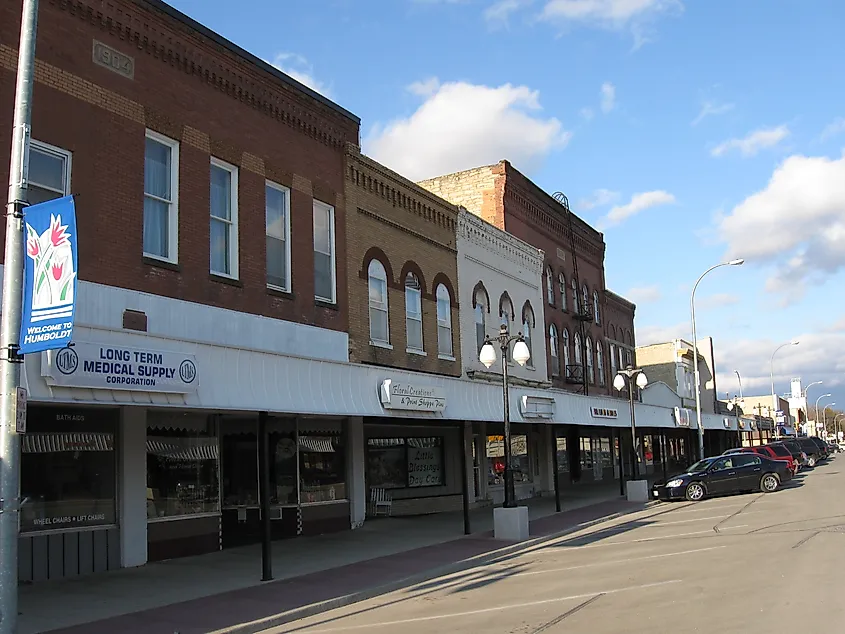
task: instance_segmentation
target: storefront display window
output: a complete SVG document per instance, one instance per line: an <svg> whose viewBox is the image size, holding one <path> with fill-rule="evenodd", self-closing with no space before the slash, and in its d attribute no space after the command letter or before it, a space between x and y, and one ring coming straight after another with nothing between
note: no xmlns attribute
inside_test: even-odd
<svg viewBox="0 0 845 634"><path fill-rule="evenodd" d="M445 484L444 467L443 442L442 437L409 437L405 438L368 438L367 455L368 481L369 486L389 489L440 486Z"/></svg>
<svg viewBox="0 0 845 634"><path fill-rule="evenodd" d="M532 481L528 448L528 436L521 434L513 434L511 438L511 469L515 484ZM500 435L487 435L486 450L488 461L488 486L504 485L504 437Z"/></svg>
<svg viewBox="0 0 845 634"><path fill-rule="evenodd" d="M580 437L580 458L582 470L591 470L593 467L593 457L591 443L591 439L588 437Z"/></svg>
<svg viewBox="0 0 845 634"><path fill-rule="evenodd" d="M610 438L604 437L599 439L602 468L607 469L613 467L613 457L611 451L611 443Z"/></svg>
<svg viewBox="0 0 845 634"><path fill-rule="evenodd" d="M26 532L110 525L116 524L116 479L115 434L119 415L117 410L86 410L30 407L28 414L28 430L21 438L22 451L21 464L21 494L27 500L21 511L21 531Z"/></svg>
<svg viewBox="0 0 845 634"><path fill-rule="evenodd" d="M147 519L166 518L216 512L220 511L219 494L219 463L218 440L215 424L202 417L201 423L189 428L180 427L178 419L170 426L164 415L156 426L148 428L146 445L147 455Z"/></svg>
<svg viewBox="0 0 845 634"><path fill-rule="evenodd" d="M322 502L346 499L345 472L345 449L340 435L325 436L309 435L299 435L299 444L301 493L301 502L305 503Z"/></svg>
<svg viewBox="0 0 845 634"><path fill-rule="evenodd" d="M559 472L563 472L565 473L569 471L569 458L567 450L567 441L566 437L556 437L557 467Z"/></svg>

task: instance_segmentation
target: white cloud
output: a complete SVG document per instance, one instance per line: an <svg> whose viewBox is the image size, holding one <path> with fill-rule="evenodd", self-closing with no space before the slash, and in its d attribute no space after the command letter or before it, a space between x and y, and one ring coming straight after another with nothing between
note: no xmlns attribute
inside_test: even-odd
<svg viewBox="0 0 845 634"><path fill-rule="evenodd" d="M613 207L601 223L604 228L610 227L616 225L633 216L652 207L676 203L676 199L674 195L663 190L655 190L634 194L627 204Z"/></svg>
<svg viewBox="0 0 845 634"><path fill-rule="evenodd" d="M425 80L417 81L414 82L407 87L408 91L416 95L424 97L429 97L438 91L440 87L440 83L438 77L432 77Z"/></svg>
<svg viewBox="0 0 845 634"><path fill-rule="evenodd" d="M634 36L636 49L648 41L649 26L658 16L669 13L678 13L683 11L683 3L679 0L547 0L541 15L541 19L568 24L578 24L610 30L622 30L629 27Z"/></svg>
<svg viewBox="0 0 845 634"><path fill-rule="evenodd" d="M508 26L511 15L520 9L532 2L532 0L498 0L485 9L483 16L485 20L491 28L502 28Z"/></svg>
<svg viewBox="0 0 845 634"><path fill-rule="evenodd" d="M700 309L707 309L718 308L736 304L740 302L741 297L737 295L729 293L718 293L696 299L696 307Z"/></svg>
<svg viewBox="0 0 845 634"><path fill-rule="evenodd" d="M701 121L710 116L718 116L727 113L734 109L735 105L732 103L720 103L713 101L705 101L702 105L700 112L697 116L691 123L692 126L697 126Z"/></svg>
<svg viewBox="0 0 845 634"><path fill-rule="evenodd" d="M281 71L313 90L329 98L332 91L323 83L315 78L313 67L306 58L299 54L283 52L284 53L278 53L270 63Z"/></svg>
<svg viewBox="0 0 845 634"><path fill-rule="evenodd" d="M744 257L749 260L772 264L776 272L769 280L767 288L774 291L789 286L793 300L800 294L803 283L819 283L845 267L845 156L837 159L796 155L788 158L777 167L765 188L747 198L733 209L731 213L718 219L717 226L720 235L727 246L726 258Z"/></svg>
<svg viewBox="0 0 845 634"><path fill-rule="evenodd" d="M578 202L578 208L582 210L589 210L597 207L601 207L616 202L619 198L620 194L617 192L605 189L599 189L594 191L592 197L589 199L583 199Z"/></svg>
<svg viewBox="0 0 845 634"><path fill-rule="evenodd" d="M624 296L635 304L650 303L657 302L663 297L659 286L655 285L649 286L630 288Z"/></svg>
<svg viewBox="0 0 845 634"><path fill-rule="evenodd" d="M600 106L602 111L606 114L610 112L615 108L616 103L616 90L614 85L609 82L604 82L601 87L601 101Z"/></svg>
<svg viewBox="0 0 845 634"><path fill-rule="evenodd" d="M636 327L635 336L636 346L644 346L668 342L677 339L685 339L690 337L690 322L686 321L667 326L662 326L652 325L641 327Z"/></svg>
<svg viewBox="0 0 845 634"><path fill-rule="evenodd" d="M820 136L821 140L826 140L845 132L845 118L839 117L825 127Z"/></svg>
<svg viewBox="0 0 845 634"><path fill-rule="evenodd" d="M786 347L780 350L775 358L774 365L775 393L782 395L789 391L791 378L801 377L805 388L811 382L823 380L823 386L815 386L821 391L812 393L817 396L826 392L833 392L833 397L827 401L836 400L840 405L845 405L845 382L842 377L845 370L845 333L832 334L820 331L797 334L794 338L800 341L799 345ZM761 396L771 393L771 356L777 347L791 338L787 337L781 340L763 339L715 340L716 379L719 396L724 398L725 392L738 393L738 385L734 370L739 370L742 382L743 392L745 396Z"/></svg>
<svg viewBox="0 0 845 634"><path fill-rule="evenodd" d="M781 125L773 128L763 128L753 131L743 138L735 138L722 142L711 150L711 155L715 157L719 157L733 150L738 150L743 157L750 157L756 155L760 150L770 148L775 146L789 136L790 132L786 125Z"/></svg>
<svg viewBox="0 0 845 634"><path fill-rule="evenodd" d="M581 117L588 121L592 120L594 118L595 114L591 108L586 107L581 109L580 113Z"/></svg>
<svg viewBox="0 0 845 634"><path fill-rule="evenodd" d="M375 126L365 139L363 145L368 154L413 180L419 180L495 162L506 158L528 173L539 166L549 153L566 145L570 136L558 119L543 116L538 92L527 87L507 84L496 87L459 82L435 84L429 80L423 83L435 88L411 116Z"/></svg>

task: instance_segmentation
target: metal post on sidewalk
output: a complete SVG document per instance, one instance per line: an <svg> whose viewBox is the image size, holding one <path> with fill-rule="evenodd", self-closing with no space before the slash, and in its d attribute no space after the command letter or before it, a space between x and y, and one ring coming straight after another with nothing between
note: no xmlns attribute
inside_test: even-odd
<svg viewBox="0 0 845 634"><path fill-rule="evenodd" d="M269 581L273 580L272 571L272 558L271 543L272 533L270 513L270 459L268 425L268 412L262 411L258 416L257 438L259 477L259 496L262 556L262 581Z"/></svg>
<svg viewBox="0 0 845 634"><path fill-rule="evenodd" d="M9 181L2 303L3 309L0 324L0 634L14 634L17 630L18 602L18 543L20 496L20 441L15 422L16 395L20 380L22 357L18 354L21 323L23 276L23 210L28 204L28 162L38 7L38 0L24 0L22 10Z"/></svg>
<svg viewBox="0 0 845 634"><path fill-rule="evenodd" d="M620 485L620 495L624 497L626 492L625 488L624 465L624 455L623 436L622 429L617 430L618 438L618 442L619 454L618 458Z"/></svg>
<svg viewBox="0 0 845 634"><path fill-rule="evenodd" d="M552 427L550 431L551 433L551 449L553 473L553 480L555 496L555 506L556 512L561 512L560 488L559 467L558 462L557 441L558 437L556 428Z"/></svg>
<svg viewBox="0 0 845 634"><path fill-rule="evenodd" d="M461 424L458 428L461 439L461 457L462 489L462 505L464 532L465 535L471 535L471 530L469 500L469 484L467 470L468 465L467 456L466 431L465 424Z"/></svg>

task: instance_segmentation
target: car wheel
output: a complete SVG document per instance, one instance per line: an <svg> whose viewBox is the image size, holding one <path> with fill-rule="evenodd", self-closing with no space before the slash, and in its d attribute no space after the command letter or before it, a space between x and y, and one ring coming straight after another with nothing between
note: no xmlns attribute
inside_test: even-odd
<svg viewBox="0 0 845 634"><path fill-rule="evenodd" d="M695 482L687 485L685 496L688 501L694 502L699 501L703 499L705 495L705 490L702 484Z"/></svg>
<svg viewBox="0 0 845 634"><path fill-rule="evenodd" d="M815 457L812 457L812 456L808 458L808 467L813 468L814 468L816 464L816 460Z"/></svg>
<svg viewBox="0 0 845 634"><path fill-rule="evenodd" d="M760 490L765 493L769 493L773 492L777 490L780 484L780 480L777 475L773 474L765 474L761 480L760 485Z"/></svg>

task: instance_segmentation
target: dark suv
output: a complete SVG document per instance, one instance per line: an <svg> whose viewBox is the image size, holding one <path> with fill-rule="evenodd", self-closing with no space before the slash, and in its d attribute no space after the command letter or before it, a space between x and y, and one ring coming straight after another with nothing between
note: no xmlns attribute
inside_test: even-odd
<svg viewBox="0 0 845 634"><path fill-rule="evenodd" d="M794 440L808 456L808 467L813 468L819 463L823 461L827 456L826 452L812 440L812 437L799 437Z"/></svg>

